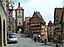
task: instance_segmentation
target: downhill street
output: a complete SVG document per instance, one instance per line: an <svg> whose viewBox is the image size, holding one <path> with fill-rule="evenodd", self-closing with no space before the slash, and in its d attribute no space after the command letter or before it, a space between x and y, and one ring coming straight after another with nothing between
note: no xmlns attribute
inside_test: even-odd
<svg viewBox="0 0 64 47"><path fill-rule="evenodd" d="M24 37L26 35L23 34L19 35L21 34L17 34L18 42L19 43L12 44L8 44L8 47L51 47L53 46L45 45L43 43L37 42L33 42L32 39Z"/></svg>

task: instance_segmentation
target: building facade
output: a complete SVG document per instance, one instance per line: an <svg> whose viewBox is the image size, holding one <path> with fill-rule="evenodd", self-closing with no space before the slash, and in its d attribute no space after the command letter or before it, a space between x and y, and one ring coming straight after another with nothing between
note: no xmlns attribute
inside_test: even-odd
<svg viewBox="0 0 64 47"><path fill-rule="evenodd" d="M38 11L34 12L33 16L31 17L29 21L30 21L29 24L29 29L31 33L31 37L33 38L37 36L40 37L41 40L44 41L44 39L47 39L45 32L46 32L45 29L45 22L40 13L41 12L36 12ZM44 36L46 37L43 37Z"/></svg>
<svg viewBox="0 0 64 47"><path fill-rule="evenodd" d="M30 36L29 25L29 19L32 17L25 17L25 27L24 31L25 29L24 33L26 33L29 38Z"/></svg>
<svg viewBox="0 0 64 47"><path fill-rule="evenodd" d="M12 17L13 18L12 20L12 24L13 28L12 26L12 32L16 33L16 20Z"/></svg>
<svg viewBox="0 0 64 47"><path fill-rule="evenodd" d="M6 19L7 15L6 8L7 10L6 5L6 0L0 0L0 47L7 47L7 20Z"/></svg>
<svg viewBox="0 0 64 47"><path fill-rule="evenodd" d="M40 42L44 43L46 38L46 41L48 41L47 32L47 25L45 26L40 27L42 28L40 40Z"/></svg>
<svg viewBox="0 0 64 47"><path fill-rule="evenodd" d="M7 13L7 18L6 16L7 24L7 41L11 32L12 34L13 29L12 31L13 27L12 25L13 17L13 9L14 11L13 6L13 2L12 4L11 0L6 0L6 5L7 11L6 9Z"/></svg>
<svg viewBox="0 0 64 47"><path fill-rule="evenodd" d="M64 8L55 8L55 11L54 11L54 25L55 25L55 33L54 34L55 36L54 37L56 37L56 39L58 39L59 42L60 40L64 39L63 34L64 34L64 26L63 25L64 25L63 22L64 22L63 19L64 19L63 16L64 16ZM56 35L55 35L56 34Z"/></svg>
<svg viewBox="0 0 64 47"><path fill-rule="evenodd" d="M23 25L24 21L24 10L21 6L20 8L20 3L18 3L18 8L15 10L16 14L16 22L17 30L18 32L20 28L22 32L23 29Z"/></svg>
<svg viewBox="0 0 64 47"><path fill-rule="evenodd" d="M8 16L9 20L9 27L10 31L9 29L10 33L12 33L13 28L12 24L14 23L12 23L13 19L13 9L14 11L12 3L10 1L8 8L9 14L9 18Z"/></svg>
<svg viewBox="0 0 64 47"><path fill-rule="evenodd" d="M54 31L54 25L50 20L47 27L47 30L48 40L50 43L53 39Z"/></svg>
<svg viewBox="0 0 64 47"><path fill-rule="evenodd" d="M29 19L32 17L25 17L25 24L26 26L29 22Z"/></svg>

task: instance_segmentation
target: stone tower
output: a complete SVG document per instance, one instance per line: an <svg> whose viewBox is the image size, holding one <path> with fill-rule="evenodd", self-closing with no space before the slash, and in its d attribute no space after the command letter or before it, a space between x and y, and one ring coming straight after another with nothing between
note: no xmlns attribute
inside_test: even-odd
<svg viewBox="0 0 64 47"><path fill-rule="evenodd" d="M20 28L21 32L23 30L23 26L24 18L24 10L21 6L20 8L20 3L18 3L18 6L16 10L15 9L16 15L16 24L17 30L15 31L19 31Z"/></svg>

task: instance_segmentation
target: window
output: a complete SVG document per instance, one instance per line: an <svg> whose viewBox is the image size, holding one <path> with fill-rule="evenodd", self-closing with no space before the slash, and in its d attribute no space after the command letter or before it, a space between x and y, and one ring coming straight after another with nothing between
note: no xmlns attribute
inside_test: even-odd
<svg viewBox="0 0 64 47"><path fill-rule="evenodd" d="M20 11L19 12L20 14Z"/></svg>
<svg viewBox="0 0 64 47"><path fill-rule="evenodd" d="M50 30L51 32L51 29Z"/></svg>
<svg viewBox="0 0 64 47"><path fill-rule="evenodd" d="M20 22L19 25L21 24Z"/></svg>
<svg viewBox="0 0 64 47"><path fill-rule="evenodd" d="M51 33L51 32L50 31L50 33Z"/></svg>
<svg viewBox="0 0 64 47"><path fill-rule="evenodd" d="M11 26L8 26L8 30L10 31L11 30Z"/></svg>

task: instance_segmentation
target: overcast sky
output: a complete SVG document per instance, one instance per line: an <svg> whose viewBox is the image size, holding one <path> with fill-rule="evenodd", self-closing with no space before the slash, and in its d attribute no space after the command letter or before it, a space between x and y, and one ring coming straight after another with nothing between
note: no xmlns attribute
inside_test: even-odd
<svg viewBox="0 0 64 47"><path fill-rule="evenodd" d="M36 11L40 12L42 16L46 23L47 25L50 20L53 22L54 18L54 8L59 7L63 7L63 0L13 0L13 1L15 4L14 3L16 9L18 5L18 1L19 2L21 3L21 7L25 8L24 9L24 16L27 17L25 16L30 16L30 18L33 14L35 10Z"/></svg>

